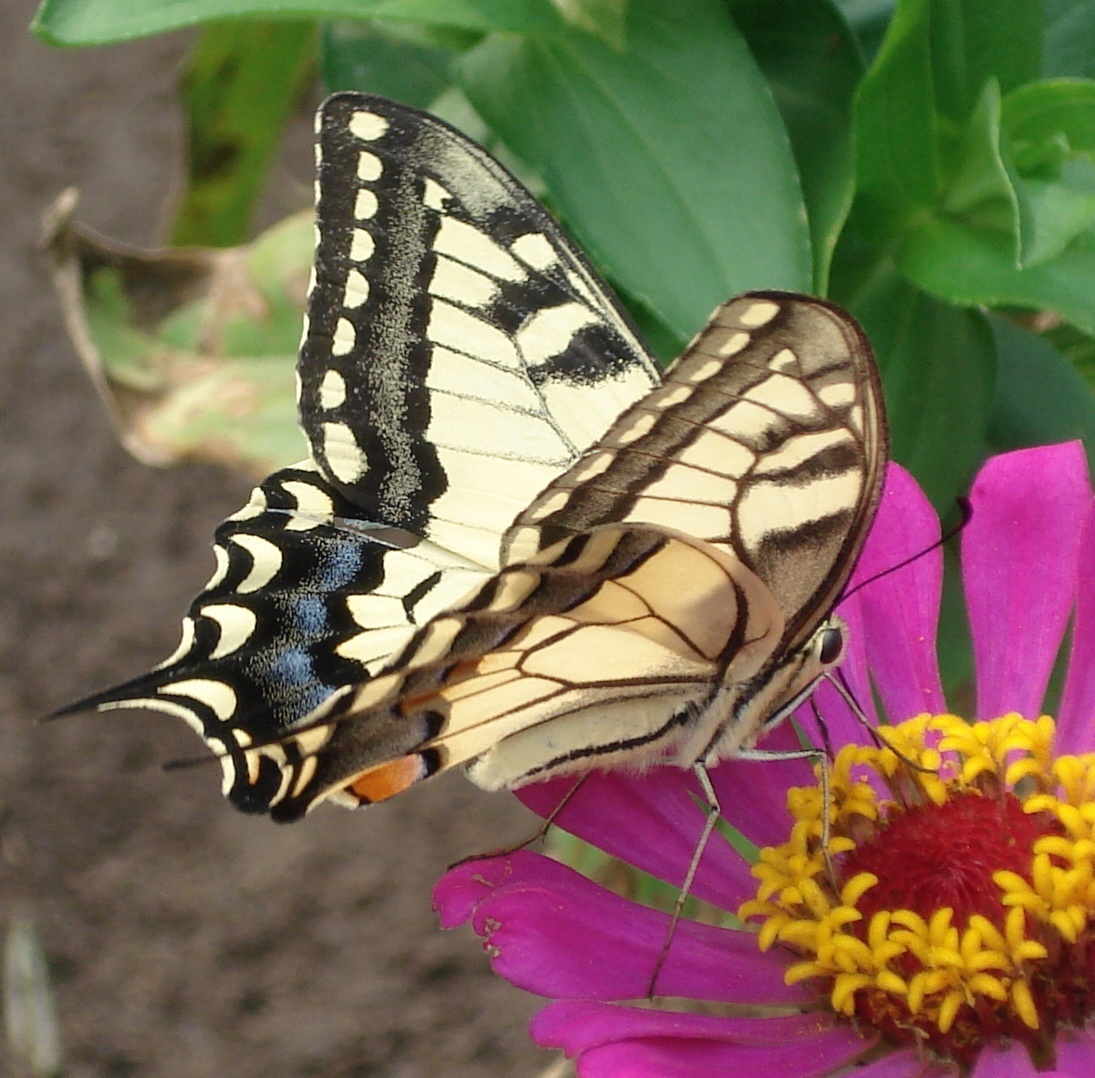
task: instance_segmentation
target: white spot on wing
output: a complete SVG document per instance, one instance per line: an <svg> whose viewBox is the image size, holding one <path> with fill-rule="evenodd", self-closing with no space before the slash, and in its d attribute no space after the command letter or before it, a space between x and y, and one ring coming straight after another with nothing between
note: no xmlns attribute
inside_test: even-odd
<svg viewBox="0 0 1095 1078"><path fill-rule="evenodd" d="M166 659L155 666L152 670L161 670L174 664L189 653L193 645L195 632L194 621L187 615L182 620L182 634L180 642L175 651Z"/></svg>
<svg viewBox="0 0 1095 1078"><path fill-rule="evenodd" d="M366 471L367 462L364 454L358 445L350 428L342 423L326 423L322 424L324 443L324 455L328 466L334 476L343 483L353 483Z"/></svg>
<svg viewBox="0 0 1095 1078"><path fill-rule="evenodd" d="M336 356L346 355L352 351L356 342L356 330L352 323L346 318L340 318L336 326L332 344L332 354Z"/></svg>
<svg viewBox="0 0 1095 1078"><path fill-rule="evenodd" d="M737 319L740 324L748 328L757 328L765 325L773 319L779 312L779 305L773 301L759 300L754 302L744 310L737 314Z"/></svg>
<svg viewBox="0 0 1095 1078"><path fill-rule="evenodd" d="M265 512L268 507L265 495L260 487L254 487L249 502L234 514L230 515L226 520L230 521L242 521L255 518Z"/></svg>
<svg viewBox="0 0 1095 1078"><path fill-rule="evenodd" d="M220 544L214 544L213 549L216 565L213 573L205 585L203 591L208 591L220 585L225 578L229 567L230 560L227 552Z"/></svg>
<svg viewBox="0 0 1095 1078"><path fill-rule="evenodd" d="M342 303L343 307L353 309L360 307L368 298L370 289L369 280L361 271L352 267L347 274L343 299Z"/></svg>
<svg viewBox="0 0 1095 1078"><path fill-rule="evenodd" d="M853 403L855 399L855 385L849 380L832 383L824 386L819 390L818 395L827 406L834 408L845 407Z"/></svg>
<svg viewBox="0 0 1095 1078"><path fill-rule="evenodd" d="M518 346L529 366L535 366L564 352L580 329L595 321L592 312L582 304L568 303L560 306L543 309L537 312L516 334Z"/></svg>
<svg viewBox="0 0 1095 1078"><path fill-rule="evenodd" d="M383 167L381 158L369 151L361 151L358 160L357 176L361 181L372 182L378 180L382 174Z"/></svg>
<svg viewBox="0 0 1095 1078"><path fill-rule="evenodd" d="M445 199L451 198L450 192L432 178L426 177L424 183L423 201L426 206L437 211L443 211Z"/></svg>
<svg viewBox="0 0 1095 1078"><path fill-rule="evenodd" d="M737 332L731 334L717 350L720 356L730 356L738 353L744 349L748 344L750 340L750 335L744 332Z"/></svg>
<svg viewBox="0 0 1095 1078"><path fill-rule="evenodd" d="M282 489L295 500L297 512L311 519L302 525L305 528L313 526L316 522L327 522L332 516L334 507L331 498L314 484L296 480L291 480L282 483ZM286 527L291 529L297 522L292 519Z"/></svg>
<svg viewBox="0 0 1095 1078"><path fill-rule="evenodd" d="M244 594L256 591L266 586L276 575L282 566L283 554L276 544L266 538L241 532L231 537L231 541L249 553L252 560L251 569L235 590L239 593Z"/></svg>
<svg viewBox="0 0 1095 1078"><path fill-rule="evenodd" d="M799 365L797 355L789 348L783 348L769 360L769 365L774 371L783 372L797 372Z"/></svg>
<svg viewBox="0 0 1095 1078"><path fill-rule="evenodd" d="M236 651L250 640L257 625L257 618L254 612L240 605L224 603L207 605L201 608L201 614L217 623L221 629L217 644L210 655L210 659L218 659Z"/></svg>
<svg viewBox="0 0 1095 1078"><path fill-rule="evenodd" d="M543 271L558 261L558 256L547 237L539 233L529 233L520 237L512 244L510 249L514 255L535 269Z"/></svg>
<svg viewBox="0 0 1095 1078"><path fill-rule="evenodd" d="M375 113L363 110L359 110L354 113L349 122L349 129L354 136L364 141L372 141L381 137L386 133L390 125L388 120L384 117Z"/></svg>
<svg viewBox="0 0 1095 1078"><path fill-rule="evenodd" d="M375 242L371 234L366 229L354 229L349 256L351 260L360 263L366 262L373 255L375 248Z"/></svg>
<svg viewBox="0 0 1095 1078"><path fill-rule="evenodd" d="M355 218L360 221L370 219L376 214L378 207L377 197L373 191L364 187L358 190L355 200Z"/></svg>
<svg viewBox="0 0 1095 1078"><path fill-rule="evenodd" d="M327 410L337 408L346 400L346 382L338 371L332 368L327 370L320 385L319 394L320 407Z"/></svg>
<svg viewBox="0 0 1095 1078"><path fill-rule="evenodd" d="M161 687L158 692L166 694L190 697L208 706L220 720L227 721L234 714L237 700L235 691L225 682L203 678L193 678L169 684Z"/></svg>

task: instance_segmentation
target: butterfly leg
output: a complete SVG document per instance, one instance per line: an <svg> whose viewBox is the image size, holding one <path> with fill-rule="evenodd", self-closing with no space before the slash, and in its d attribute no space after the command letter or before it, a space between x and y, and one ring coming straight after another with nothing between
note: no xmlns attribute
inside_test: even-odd
<svg viewBox="0 0 1095 1078"><path fill-rule="evenodd" d="M835 869L829 851L831 835L831 814L832 802L829 757L823 750L811 749L779 751L775 750L770 751L755 749L740 751L737 758L746 760L761 761L800 759L807 759L820 766L820 782L822 794L822 825L821 848L827 876L834 890L838 890Z"/></svg>
<svg viewBox="0 0 1095 1078"><path fill-rule="evenodd" d="M687 871L676 900L664 942L648 986L647 999L653 999L660 974L668 955L671 944L686 901L689 895L704 851L722 811L721 806L705 766L701 763L695 763L693 769L707 803L707 813L703 829L694 849Z"/></svg>
<svg viewBox="0 0 1095 1078"><path fill-rule="evenodd" d="M506 856L529 847L544 838L557 819L585 782L590 773L588 772L579 776L576 782L567 791L548 815L543 820L535 832L523 840L500 850L468 855L448 867L450 870L461 865L475 861Z"/></svg>

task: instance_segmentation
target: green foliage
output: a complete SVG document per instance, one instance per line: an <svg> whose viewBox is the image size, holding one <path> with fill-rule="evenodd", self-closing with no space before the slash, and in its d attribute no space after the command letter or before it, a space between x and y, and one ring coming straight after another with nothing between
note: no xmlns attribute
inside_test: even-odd
<svg viewBox="0 0 1095 1078"><path fill-rule="evenodd" d="M227 246L242 243L248 236L251 212L289 115L313 68L315 35L313 25L288 22L271 23L223 22L210 24L202 30L182 77L181 94L189 123L188 183L173 229L173 244Z"/></svg>
<svg viewBox="0 0 1095 1078"><path fill-rule="evenodd" d="M319 25L320 69L327 88L361 87L430 108L486 143L540 193L614 282L659 351L668 357L697 329L715 303L747 287L777 287L827 293L862 319L879 355L892 419L894 456L913 470L938 507L946 508L990 450L1095 432L1095 0L646 0L43 0L34 27L39 36L56 44L98 44L220 19L251 20L203 30L186 88L198 165L229 145L237 169L195 168L178 235L218 242L240 235L306 62L300 19Z"/></svg>

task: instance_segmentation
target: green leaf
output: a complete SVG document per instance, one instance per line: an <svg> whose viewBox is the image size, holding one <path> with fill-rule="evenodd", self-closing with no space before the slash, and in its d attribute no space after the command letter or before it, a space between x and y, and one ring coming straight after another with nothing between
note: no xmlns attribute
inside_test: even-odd
<svg viewBox="0 0 1095 1078"><path fill-rule="evenodd" d="M808 290L811 259L802 198L787 136L762 76L719 0L684 0L668 8L658 0L635 0L630 7L626 51L618 52L577 30L553 39L498 37L487 39L457 63L467 97L505 143L544 179L554 206L615 282L644 303L678 336L689 338L716 305L735 293L757 286Z"/></svg>
<svg viewBox="0 0 1095 1078"><path fill-rule="evenodd" d="M425 109L452 86L451 65L455 55L479 41L479 35L406 23L395 24L381 21L337 21L323 24L320 31L320 54L323 83L328 92L350 89L363 90Z"/></svg>
<svg viewBox="0 0 1095 1078"><path fill-rule="evenodd" d="M941 213L963 220L970 225L993 229L1009 240L1018 262L1020 237L1018 197L1000 147L1000 125L1001 105L999 87L995 79L990 77L968 123L958 150L956 170L942 200Z"/></svg>
<svg viewBox="0 0 1095 1078"><path fill-rule="evenodd" d="M964 491L983 454L996 377L994 342L986 320L979 312L958 310L913 288L885 264L876 264L871 272L849 281L845 266L839 299L861 320L878 358L888 407L892 457L910 470L941 514L952 510L954 496Z"/></svg>
<svg viewBox="0 0 1095 1078"><path fill-rule="evenodd" d="M900 268L919 287L947 301L962 306L1013 306L1054 312L1089 333L1095 333L1095 229L1087 229L1056 257L1026 268L1016 267L1013 246L1002 234L976 230L960 222L934 218L911 232L898 250L897 261Z"/></svg>
<svg viewBox="0 0 1095 1078"><path fill-rule="evenodd" d="M964 124L977 106L987 82L995 78L1003 93L1038 77L1041 65L1042 0L930 0L930 45L934 87L933 96L936 109L953 124Z"/></svg>
<svg viewBox="0 0 1095 1078"><path fill-rule="evenodd" d="M626 28L629 0L553 0L556 7L569 24L596 36L613 48L622 49L626 44Z"/></svg>
<svg viewBox="0 0 1095 1078"><path fill-rule="evenodd" d="M1016 184L1022 210L1024 239L1022 263L1029 266L1057 256L1067 245L1095 224L1095 81L1064 79L1030 84L1014 91L1004 102L1003 118L1019 177Z"/></svg>
<svg viewBox="0 0 1095 1078"><path fill-rule="evenodd" d="M836 5L856 36L864 56L869 60L873 60L881 45L898 0L837 0Z"/></svg>
<svg viewBox="0 0 1095 1078"><path fill-rule="evenodd" d="M1045 24L1042 74L1048 78L1071 76L1095 77L1095 0L1045 0Z"/></svg>
<svg viewBox="0 0 1095 1078"><path fill-rule="evenodd" d="M829 0L731 0L731 11L773 93L777 107L790 136L809 218L814 264L814 289L817 294L825 294L832 254L852 201L855 185L852 149L852 99L864 67L855 38L837 9Z"/></svg>
<svg viewBox="0 0 1095 1078"><path fill-rule="evenodd" d="M999 374L988 438L994 452L1079 439L1089 448L1089 458L1095 450L1095 392L1067 358L1043 337L1022 328L1009 320L994 316L989 319L997 345Z"/></svg>
<svg viewBox="0 0 1095 1078"><path fill-rule="evenodd" d="M1004 5L995 0L901 0L875 62L862 81L856 102L857 175L861 196L858 216L876 238L884 239L904 231L925 210L937 207L964 155L963 135L990 81L995 79L1004 93L1037 75L1040 60L1041 16L1040 0L1016 0Z"/></svg>
<svg viewBox="0 0 1095 1078"><path fill-rule="evenodd" d="M312 74L316 48L311 24L221 22L203 28L182 77L181 94L189 125L188 182L175 222L172 240L177 245L233 246L248 236L252 212L290 112Z"/></svg>
<svg viewBox="0 0 1095 1078"><path fill-rule="evenodd" d="M903 228L906 222L924 209L935 205L943 192L944 176L940 154L930 49L929 0L906 0L899 4L874 63L861 81L854 107L858 196L857 216L870 235L884 237Z"/></svg>
<svg viewBox="0 0 1095 1078"><path fill-rule="evenodd" d="M990 142L995 136L990 114L975 118L970 131L980 127L983 148L980 170L972 167L971 139L953 142L955 164L948 204L924 206L900 222L896 259L898 267L919 287L949 302L965 306L1006 305L1053 311L1090 333L1095 323L1095 226L1088 220L1093 134L1088 83L1075 82L1016 88L1005 100L1003 115L1008 131L1007 145ZM982 200L973 213L978 173L985 191L998 187L997 207L1005 204L1000 173L990 165L991 151L998 152L1018 197L1022 244L1017 253L1013 232L981 211L992 202ZM1075 152L1072 140L1082 149Z"/></svg>
<svg viewBox="0 0 1095 1078"><path fill-rule="evenodd" d="M43 0L31 28L42 40L55 45L96 45L156 34L209 21L249 17L266 20L274 18L322 20L388 18L481 32L499 31L549 34L560 30L565 24L549 0Z"/></svg>
<svg viewBox="0 0 1095 1078"><path fill-rule="evenodd" d="M127 449L146 463L162 465L184 460L210 460L260 476L300 458L304 449L296 420L294 385L297 347L313 247L311 210L286 219L246 247L225 250L198 249L145 252L98 237L70 221L75 196L69 191L57 205L47 246L54 265L54 279L72 340Z"/></svg>

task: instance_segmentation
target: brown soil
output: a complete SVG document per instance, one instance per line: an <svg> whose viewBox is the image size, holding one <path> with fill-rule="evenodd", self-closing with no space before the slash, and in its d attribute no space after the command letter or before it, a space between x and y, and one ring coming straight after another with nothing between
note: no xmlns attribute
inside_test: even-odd
<svg viewBox="0 0 1095 1078"><path fill-rule="evenodd" d="M49 957L69 1076L447 1076L534 1075L551 1061L529 1044L525 1030L535 1002L493 976L471 933L442 934L430 910L430 887L449 861L519 837L529 825L513 797L482 795L456 776L364 813L327 810L289 828L238 815L220 798L215 767L163 774L160 763L200 751L183 724L143 714L75 718L37 727L31 720L96 688L141 671L175 649L179 616L213 568L208 546L214 524L243 503L248 482L199 466L157 473L128 458L118 446L67 339L36 243L39 212L68 184L82 188L80 218L109 235L148 245L162 234L180 142L173 81L188 40L183 35L88 51L54 52L27 37L32 0L0 4L0 230L0 363L0 508L0 931L18 914L32 917ZM310 151L302 138L285 155L290 201L310 187Z"/></svg>

